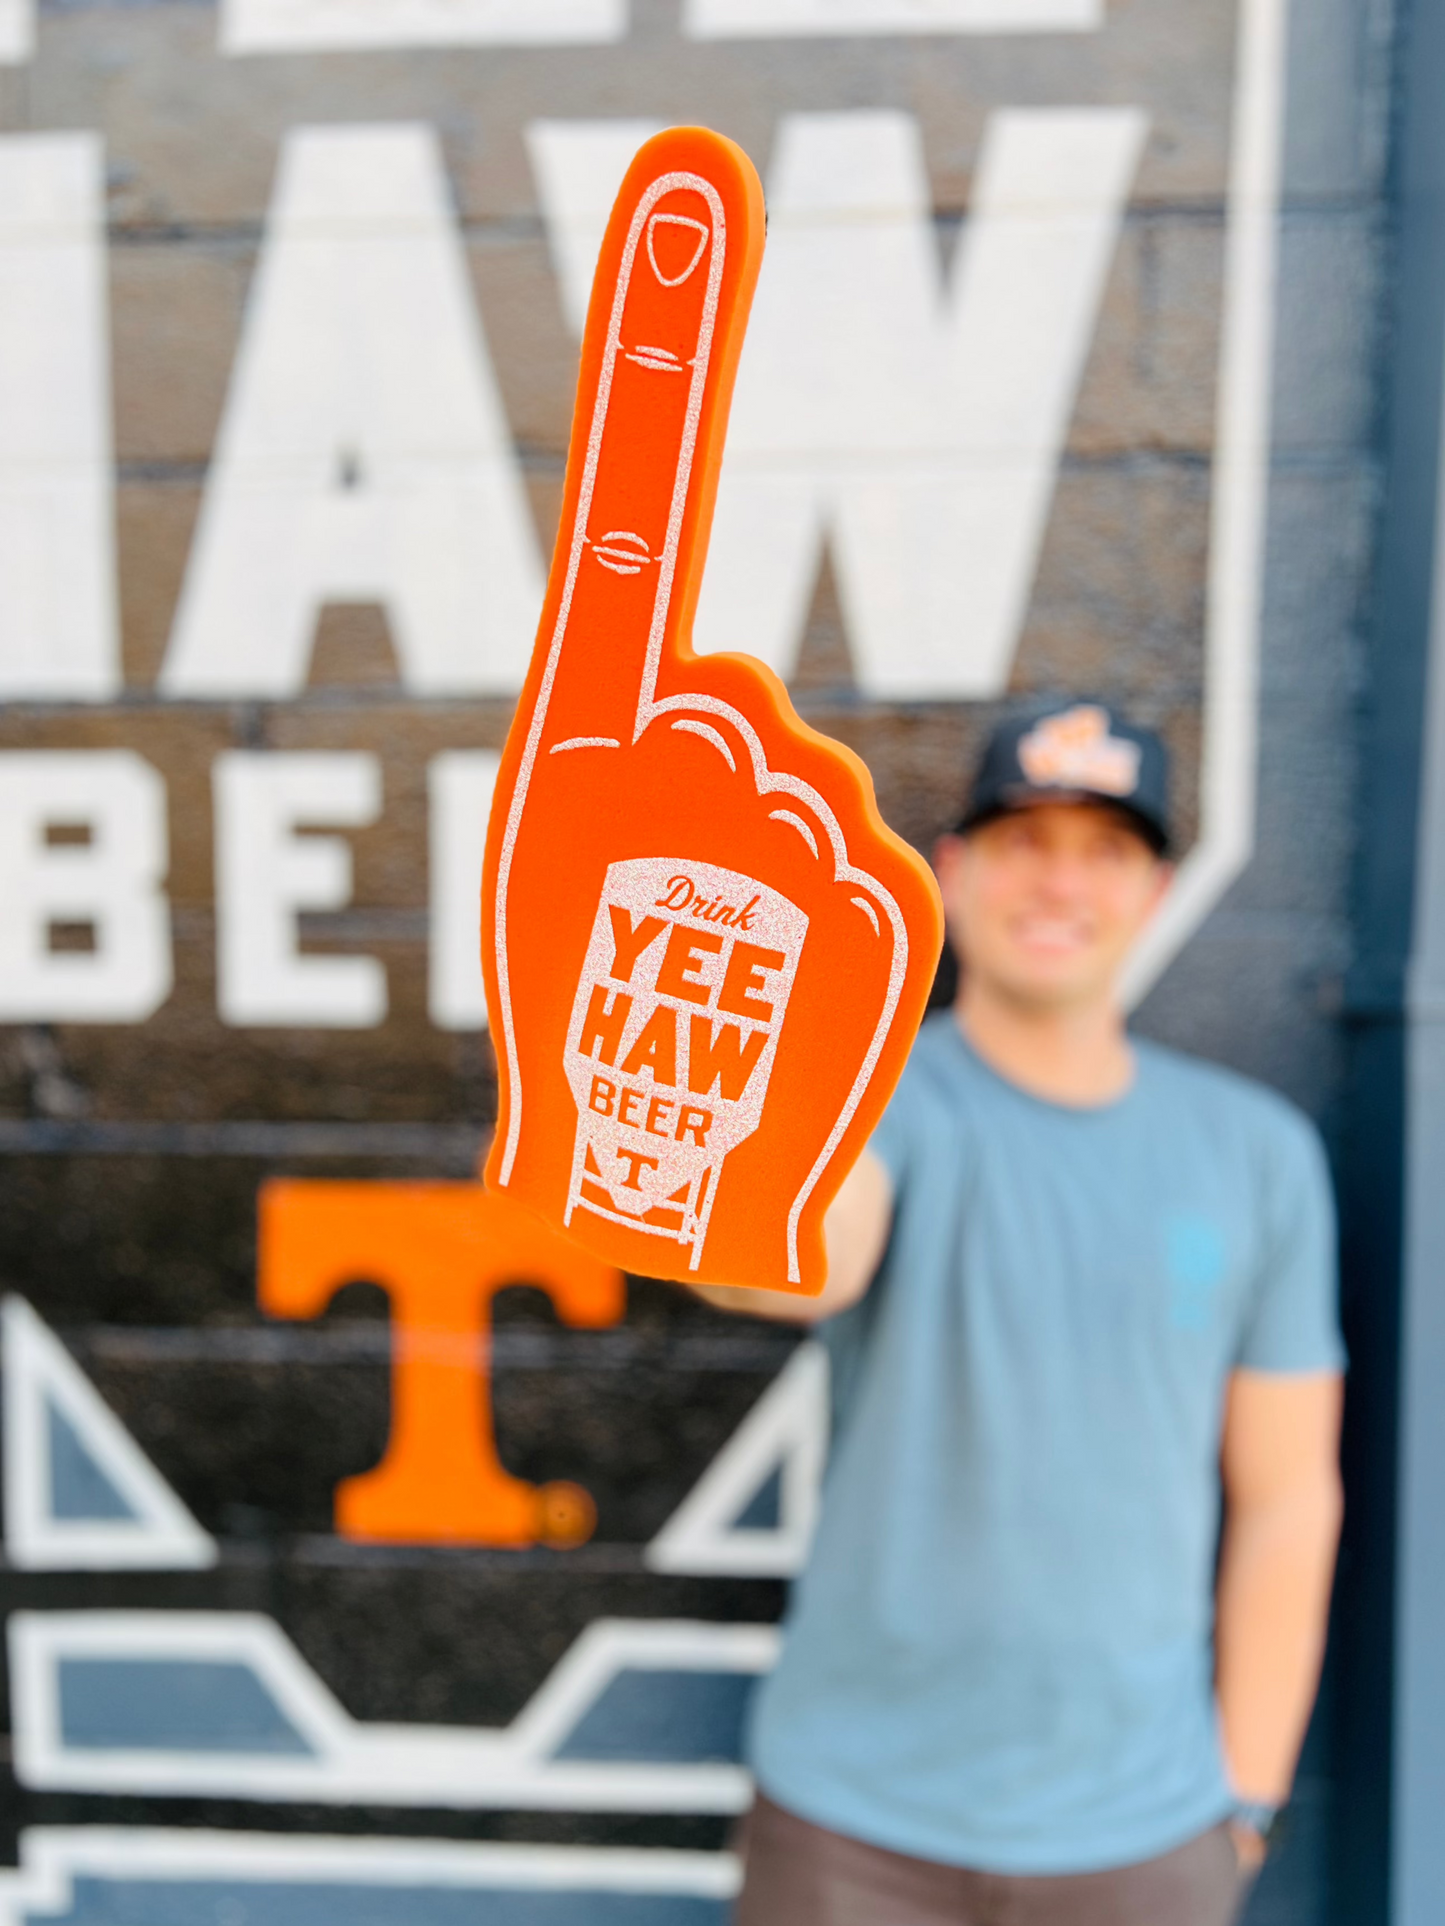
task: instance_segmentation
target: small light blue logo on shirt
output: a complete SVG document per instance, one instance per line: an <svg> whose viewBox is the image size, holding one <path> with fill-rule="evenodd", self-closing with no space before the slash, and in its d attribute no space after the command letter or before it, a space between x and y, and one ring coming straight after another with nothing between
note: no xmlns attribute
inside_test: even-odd
<svg viewBox="0 0 1445 1926"><path fill-rule="evenodd" d="M1227 1249L1221 1228L1209 1218L1193 1214L1177 1214L1165 1219L1166 1264L1170 1290L1170 1322L1175 1329L1196 1334L1208 1330L1213 1317L1217 1290L1227 1272Z"/></svg>

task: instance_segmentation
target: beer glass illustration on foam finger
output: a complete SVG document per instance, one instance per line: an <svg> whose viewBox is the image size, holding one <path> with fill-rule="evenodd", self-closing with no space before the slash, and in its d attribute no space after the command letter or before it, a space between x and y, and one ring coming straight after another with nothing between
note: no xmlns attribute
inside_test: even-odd
<svg viewBox="0 0 1445 1926"><path fill-rule="evenodd" d="M802 909L763 883L713 865L644 858L610 866L574 1004L567 1042L567 1074L579 1112L566 1222L579 1204L601 1216L685 1246L692 1271L700 1264L710 1214L727 1153L758 1129L808 921Z"/></svg>
<svg viewBox="0 0 1445 1926"><path fill-rule="evenodd" d="M485 1176L612 1263L651 1275L815 1292L825 1279L821 1216L887 1102L922 1014L942 937L937 891L924 862L881 823L863 764L798 720L778 679L746 656L695 657L688 642L743 327L761 253L763 218L757 177L740 149L703 129L673 129L641 149L619 194L601 254L584 343L561 523L539 635L494 795L483 885L483 960L498 1060L499 1116Z"/></svg>

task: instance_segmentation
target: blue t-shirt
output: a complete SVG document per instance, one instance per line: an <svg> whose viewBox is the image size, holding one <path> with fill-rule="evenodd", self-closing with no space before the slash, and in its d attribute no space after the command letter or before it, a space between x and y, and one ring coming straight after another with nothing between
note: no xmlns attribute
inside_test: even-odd
<svg viewBox="0 0 1445 1926"><path fill-rule="evenodd" d="M781 1661L755 1700L750 1749L759 1784L776 1802L823 1826L915 1857L1006 1873L1078 1872L1151 1858L1215 1823L1230 1809L1212 1687L1212 1582L1219 1509L1218 1455L1226 1378L1233 1368L1296 1374L1339 1369L1333 1211L1323 1153L1313 1128L1277 1095L1226 1071L1140 1041L1130 1091L1099 1109L1066 1108L1030 1096L986 1067L947 1012L928 1020L872 1145L895 1185L893 1229L880 1273L861 1303L823 1327L834 1369L834 1437L816 1542L791 1604Z"/></svg>

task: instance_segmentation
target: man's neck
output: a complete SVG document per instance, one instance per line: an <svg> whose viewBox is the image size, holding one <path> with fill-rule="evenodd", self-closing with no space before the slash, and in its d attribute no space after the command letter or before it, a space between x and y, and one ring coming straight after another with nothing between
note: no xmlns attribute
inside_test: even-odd
<svg viewBox="0 0 1445 1926"><path fill-rule="evenodd" d="M1112 1000L1055 1010L1023 1005L965 977L953 1012L965 1037L981 1057L1004 1078L1033 1095L1068 1107L1089 1108L1110 1103L1128 1091L1134 1076L1134 1058L1120 1010Z"/></svg>

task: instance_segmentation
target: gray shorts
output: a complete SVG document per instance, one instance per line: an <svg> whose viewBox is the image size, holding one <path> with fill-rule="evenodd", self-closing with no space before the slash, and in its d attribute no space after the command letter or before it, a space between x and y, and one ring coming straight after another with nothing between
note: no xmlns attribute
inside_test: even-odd
<svg viewBox="0 0 1445 1926"><path fill-rule="evenodd" d="M885 1850L818 1827L780 1808L761 1794L739 1829L737 1843L746 1871L734 1926L1228 1926L1236 1919L1245 1889L1228 1829L1222 1824L1158 1858L1117 1869L1062 1876L996 1875L941 1865Z"/></svg>

